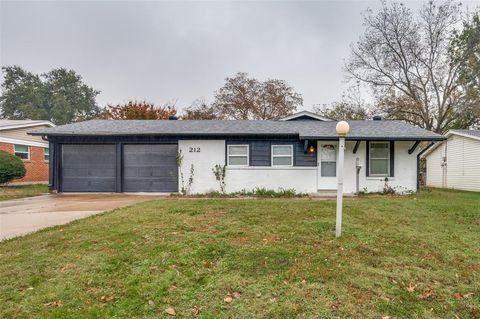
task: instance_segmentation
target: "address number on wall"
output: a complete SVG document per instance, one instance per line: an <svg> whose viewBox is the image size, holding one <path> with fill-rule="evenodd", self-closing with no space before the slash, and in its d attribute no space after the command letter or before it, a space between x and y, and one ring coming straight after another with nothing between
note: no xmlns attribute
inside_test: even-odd
<svg viewBox="0 0 480 319"><path fill-rule="evenodd" d="M189 147L189 152L194 153L199 153L201 151L200 147Z"/></svg>

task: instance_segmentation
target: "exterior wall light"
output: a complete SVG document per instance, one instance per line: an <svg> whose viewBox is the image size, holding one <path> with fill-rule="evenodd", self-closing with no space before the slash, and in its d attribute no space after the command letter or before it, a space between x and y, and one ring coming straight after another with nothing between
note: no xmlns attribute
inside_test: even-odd
<svg viewBox="0 0 480 319"><path fill-rule="evenodd" d="M336 218L336 236L337 238L341 236L342 219L343 197L343 180L344 162L345 142L345 138L350 130L349 124L345 121L339 121L336 126L336 132L339 137L339 143L338 166L337 183L338 181L337 190L337 195Z"/></svg>
<svg viewBox="0 0 480 319"><path fill-rule="evenodd" d="M315 148L312 144L308 149L308 153L313 154L315 153Z"/></svg>

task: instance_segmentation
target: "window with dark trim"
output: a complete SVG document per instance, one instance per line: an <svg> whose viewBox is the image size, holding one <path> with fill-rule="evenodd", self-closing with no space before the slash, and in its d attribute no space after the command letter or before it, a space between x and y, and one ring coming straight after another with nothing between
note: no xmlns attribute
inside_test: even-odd
<svg viewBox="0 0 480 319"><path fill-rule="evenodd" d="M243 145L228 145L227 148L227 154L228 166L249 166L249 146L250 145L247 144Z"/></svg>
<svg viewBox="0 0 480 319"><path fill-rule="evenodd" d="M14 149L15 155L19 157L24 160L29 160L30 158L30 150L29 146L25 145L19 145L15 144L14 147Z"/></svg>
<svg viewBox="0 0 480 319"><path fill-rule="evenodd" d="M369 176L390 176L390 142L370 142L368 151L369 153Z"/></svg>
<svg viewBox="0 0 480 319"><path fill-rule="evenodd" d="M336 175L336 156L337 158L336 150L336 146L332 144L326 144L322 145L319 151L320 151L320 155L321 175L323 177L335 177Z"/></svg>
<svg viewBox="0 0 480 319"><path fill-rule="evenodd" d="M293 166L293 145L272 145L271 149L271 153L272 159L271 158L272 166Z"/></svg>

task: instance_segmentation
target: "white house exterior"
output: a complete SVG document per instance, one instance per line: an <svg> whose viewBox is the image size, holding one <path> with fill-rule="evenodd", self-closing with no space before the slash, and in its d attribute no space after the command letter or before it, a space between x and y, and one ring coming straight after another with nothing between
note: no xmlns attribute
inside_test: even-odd
<svg viewBox="0 0 480 319"><path fill-rule="evenodd" d="M448 188L472 191L480 191L480 130L451 130L446 135L447 139L444 141L435 145L423 155L426 160L426 185L431 187Z"/></svg>
<svg viewBox="0 0 480 319"><path fill-rule="evenodd" d="M316 166L308 167L282 166L241 166L227 165L226 172L226 191L230 193L245 190L252 190L258 187L276 190L280 188L287 189L294 189L298 192L309 193L333 190L337 188L336 172L330 176L322 176L321 166L323 166L320 158ZM356 172L357 166L361 167L358 175L359 181L359 190L363 192L381 192L385 185L385 178L389 179L388 184L400 193L417 191L417 155L421 149L417 149L411 154L407 153L415 142L409 141L394 141L394 148L395 176L388 176L384 173L380 176L367 176L365 170L366 162L366 141L360 142L357 152L353 153L356 142L347 140L345 149L344 176L344 193L356 193ZM184 161L180 169L184 176L188 178L191 165L194 165L194 180L191 191L193 193L202 193L219 190L219 185L212 172L212 168L217 164L226 165L225 152L226 140L179 140L179 148L184 156ZM335 149L335 157L332 162L336 163L338 155L337 149L338 141L330 140L317 142L317 150L327 145L333 145ZM189 152L189 148L201 148L201 153ZM382 142L378 142L390 146L388 141Z"/></svg>
<svg viewBox="0 0 480 319"><path fill-rule="evenodd" d="M67 192L178 192L187 187L192 194L221 190L212 170L216 165L225 166L225 178L226 192L251 191L258 187L275 190L284 189L293 189L298 192L311 193L336 190L337 182L338 138L335 131L337 122L302 112L279 121L186 121L181 120L149 121L128 121L97 120L78 123L32 132L48 138L52 152L50 186L52 191ZM443 136L397 121L368 120L364 121L350 121L351 130L346 138L344 173L344 193L381 192L386 183L400 193L417 191L419 145L421 141L433 141L444 140Z"/></svg>

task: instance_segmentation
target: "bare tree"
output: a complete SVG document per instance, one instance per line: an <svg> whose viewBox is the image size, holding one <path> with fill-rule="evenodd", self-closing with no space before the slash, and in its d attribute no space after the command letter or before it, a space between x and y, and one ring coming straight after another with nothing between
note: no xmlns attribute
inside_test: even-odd
<svg viewBox="0 0 480 319"><path fill-rule="evenodd" d="M364 17L365 33L356 44L351 47L351 57L344 67L350 77L370 85L377 99L379 108L387 117L404 120L421 127L441 133L450 128L456 116L461 112L461 92L458 85L458 66L450 60L449 51L453 30L457 27L459 21L460 5L451 1L439 2L429 1L415 14L403 4L396 2L389 3L383 2L379 12L367 11Z"/></svg>
<svg viewBox="0 0 480 319"><path fill-rule="evenodd" d="M227 78L224 86L215 93L215 100L211 105L220 118L245 120L250 119L258 119L262 120L273 119L278 119L293 113L303 102L301 95L295 92L294 89L282 80L272 79L261 82L254 78L249 78L246 73L238 73L233 77Z"/></svg>
<svg viewBox="0 0 480 319"><path fill-rule="evenodd" d="M314 112L332 120L364 120L370 118L373 114L371 107L362 97L360 87L358 82L356 86L352 86L342 93L342 100L328 104L316 105L312 108Z"/></svg>
<svg viewBox="0 0 480 319"><path fill-rule="evenodd" d="M198 99L189 107L185 108L181 117L184 120L207 120L222 119L222 116L216 112L216 110L203 99Z"/></svg>

